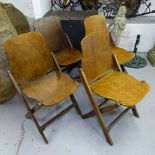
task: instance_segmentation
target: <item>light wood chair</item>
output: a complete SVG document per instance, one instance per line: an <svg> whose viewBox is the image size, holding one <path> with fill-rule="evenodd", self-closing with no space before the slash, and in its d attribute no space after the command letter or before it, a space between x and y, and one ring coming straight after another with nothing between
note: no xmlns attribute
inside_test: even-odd
<svg viewBox="0 0 155 155"><path fill-rule="evenodd" d="M96 115L98 121L101 127L106 139L109 144L113 144L111 137L109 133L114 124L126 113L131 109L133 113L136 117L139 117L138 113L136 109L136 104L146 95L149 90L149 86L146 82L137 80L133 77L123 72L122 71L116 57L113 53L110 46L110 41L108 36L109 34L107 30L103 30L105 31L96 32L88 35L83 39L81 43L83 55L82 64L82 68L80 69L80 73L81 79L87 92L90 102L93 108L92 111L84 115L84 118L88 118L91 116ZM127 108L115 119L107 126L106 125L103 116L102 118L102 113L109 111L116 108L121 105ZM94 97L94 93L106 99L106 100L110 100L115 101L115 104L108 105L102 104L102 103L98 106Z"/></svg>
<svg viewBox="0 0 155 155"><path fill-rule="evenodd" d="M59 64L59 65L64 66L73 65L71 64L77 63L81 60L82 56L82 53L78 50L74 48L73 47L71 42L67 34L65 33L64 32L61 25L60 20L58 17L54 16L49 16L51 17L47 17L39 19L38 19L35 21L34 22L35 31L39 31L43 36L49 47L51 51L53 51Z"/></svg>
<svg viewBox="0 0 155 155"><path fill-rule="evenodd" d="M97 31L101 31L105 29L108 29L105 17L102 15L92 15L94 16L87 17L84 21L85 31L85 35L88 35L92 33ZM115 46L111 38L111 44L113 53L115 54L117 58L120 65L122 65L133 59L135 55L133 52L125 50L126 49L120 48Z"/></svg>
<svg viewBox="0 0 155 155"><path fill-rule="evenodd" d="M43 38L39 32L29 32L31 33L26 33L12 38L5 42L5 48L7 53L10 67L9 75L21 98L28 112L27 117L31 117L43 139L44 139L45 143L49 143L48 142L43 132L48 125L67 112L72 108L75 107L78 113L81 114L80 110L76 101L72 93L78 88L79 84L75 81L66 75L67 74L62 73L57 62L55 58L49 49ZM58 114L48 121L41 125L40 125L35 116L35 112L39 110L43 106L49 106L49 105L53 106L57 104L68 97L70 97L72 104L70 105ZM30 107L27 101L27 97L37 100L40 103L31 108Z"/></svg>

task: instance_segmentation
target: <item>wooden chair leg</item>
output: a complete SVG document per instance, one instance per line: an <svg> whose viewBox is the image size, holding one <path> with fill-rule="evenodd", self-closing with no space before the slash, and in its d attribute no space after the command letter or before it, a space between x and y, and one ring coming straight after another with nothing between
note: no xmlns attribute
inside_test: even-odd
<svg viewBox="0 0 155 155"><path fill-rule="evenodd" d="M31 116L32 119L37 128L45 143L48 144L48 141L43 132L43 131L40 126L32 112L26 100L23 96L20 95L21 98L24 104L24 105L26 108L28 112L29 116Z"/></svg>
<svg viewBox="0 0 155 155"><path fill-rule="evenodd" d="M35 117L32 112L31 109L28 104L19 87L17 83L12 75L10 71L8 71L8 73L17 91L23 103L23 104L27 110L28 114L29 117L30 115L32 119L38 130L46 144L48 144L48 141L45 136L42 129L41 128Z"/></svg>
<svg viewBox="0 0 155 155"><path fill-rule="evenodd" d="M75 104L75 108L78 114L83 118L83 115L79 106L73 94L71 96L70 94L70 98L73 104Z"/></svg>
<svg viewBox="0 0 155 155"><path fill-rule="evenodd" d="M110 135L109 132L108 128L107 128L104 120L102 114L99 109L99 108L95 102L95 101L92 95L90 94L89 93L89 98L93 108L94 108L95 113L98 121L104 134L107 141L110 145L113 145L113 143Z"/></svg>
<svg viewBox="0 0 155 155"><path fill-rule="evenodd" d="M139 116L136 106L133 106L132 109L133 115L138 118L139 118Z"/></svg>
<svg viewBox="0 0 155 155"><path fill-rule="evenodd" d="M80 69L80 71L81 79L84 85L86 91L88 95L88 97L92 106L94 110L98 121L101 127L102 131L104 134L107 141L110 145L114 145L113 144L111 137L109 133L109 131L105 124L105 122L101 113L98 106L97 105L94 98L92 94L92 92L86 79L84 72Z"/></svg>
<svg viewBox="0 0 155 155"><path fill-rule="evenodd" d="M31 112L34 113L38 111L42 106L43 105L36 104L32 109L31 107ZM31 117L29 113L29 112L24 116L28 119L32 118Z"/></svg>
<svg viewBox="0 0 155 155"><path fill-rule="evenodd" d="M105 122L102 115L97 106L96 105L95 111L97 118L98 121L101 127L107 141L110 145L114 145L113 144L111 137L109 133L109 131L105 124Z"/></svg>

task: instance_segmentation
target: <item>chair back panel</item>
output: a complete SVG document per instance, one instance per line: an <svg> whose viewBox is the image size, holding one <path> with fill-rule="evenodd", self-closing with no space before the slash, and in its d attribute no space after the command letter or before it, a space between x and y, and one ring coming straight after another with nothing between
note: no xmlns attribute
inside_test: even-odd
<svg viewBox="0 0 155 155"><path fill-rule="evenodd" d="M95 80L107 72L113 69L113 54L111 50L110 43L107 31L103 31L99 32L99 31L86 36L82 41L81 44L83 55L82 63L82 67L84 71L87 78L88 82L94 81Z"/></svg>
<svg viewBox="0 0 155 155"><path fill-rule="evenodd" d="M8 56L8 58L10 69L16 80L17 80L18 84L24 84L48 72L53 69L54 65L52 60L50 56L50 51L48 47L43 38L39 32L31 32L23 34L22 34L12 38L6 41L5 45L5 49Z"/></svg>
<svg viewBox="0 0 155 155"><path fill-rule="evenodd" d="M39 19L34 22L35 31L39 31L42 34L50 49L51 50L54 52L58 51L65 48L69 47L69 45L66 37L61 25L59 18L55 16L49 16L51 17L47 17Z"/></svg>
<svg viewBox="0 0 155 155"><path fill-rule="evenodd" d="M87 17L84 21L85 32L85 36L90 34L94 32L101 31L104 29L108 29L107 28L106 18L102 15L92 15L94 16Z"/></svg>
<svg viewBox="0 0 155 155"><path fill-rule="evenodd" d="M88 35L95 32L99 31L103 31L104 29L108 29L106 30L109 31L107 25L106 19L105 16L101 15L94 15L89 17L88 17L84 20L85 34L86 35ZM110 42L113 47L114 45L114 43L111 37L111 35L109 35L110 39Z"/></svg>

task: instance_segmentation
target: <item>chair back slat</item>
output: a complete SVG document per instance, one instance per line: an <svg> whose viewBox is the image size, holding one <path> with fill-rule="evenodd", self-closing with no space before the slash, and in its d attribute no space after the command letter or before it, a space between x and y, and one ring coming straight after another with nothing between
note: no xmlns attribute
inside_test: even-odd
<svg viewBox="0 0 155 155"><path fill-rule="evenodd" d="M6 41L5 45L5 49L8 56L9 66L10 64L10 69L12 72L18 84L24 84L42 75L47 73L53 69L54 67L54 65L50 55L50 51L48 47L43 38L39 32L30 32L28 33L22 34L12 38Z"/></svg>
<svg viewBox="0 0 155 155"><path fill-rule="evenodd" d="M110 43L107 31L102 31L100 32L96 32L91 34L87 36L82 40L81 44L83 55L82 63L82 67L84 71L87 78L88 82L94 81L95 80L106 73L107 72L113 69L113 54L111 50Z"/></svg>
<svg viewBox="0 0 155 155"><path fill-rule="evenodd" d="M69 45L66 37L61 25L60 20L58 17L54 16L49 16L51 17L47 17L39 19L34 22L35 31L39 31L42 34L50 49L51 50L54 52L58 51L65 48L69 47Z"/></svg>

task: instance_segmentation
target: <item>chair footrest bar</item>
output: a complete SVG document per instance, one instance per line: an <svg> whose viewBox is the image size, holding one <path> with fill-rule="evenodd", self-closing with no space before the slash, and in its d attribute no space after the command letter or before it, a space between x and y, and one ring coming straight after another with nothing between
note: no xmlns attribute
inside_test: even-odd
<svg viewBox="0 0 155 155"><path fill-rule="evenodd" d="M45 128L57 119L59 118L67 112L74 107L75 107L75 104L72 104L66 108L59 113L51 119L45 123L41 126L41 130L45 130Z"/></svg>
<svg viewBox="0 0 155 155"><path fill-rule="evenodd" d="M82 115L82 118L85 119L95 116L95 112L96 111L92 110L91 111L87 113ZM98 107L100 107L109 100L105 99L105 101L104 101L101 103L100 103Z"/></svg>
<svg viewBox="0 0 155 155"><path fill-rule="evenodd" d="M105 107L100 107L100 109L101 113L111 111L119 107L119 105L117 104L111 104L113 105L103 106Z"/></svg>
<svg viewBox="0 0 155 155"><path fill-rule="evenodd" d="M113 126L127 113L131 108L132 107L129 107L127 108L118 116L109 124L107 128L108 128L109 132Z"/></svg>
<svg viewBox="0 0 155 155"><path fill-rule="evenodd" d="M100 107L100 106L99 104L99 109L101 112L102 113L106 112L111 111L119 107L119 105L115 104L111 105L105 106L104 107ZM85 119L95 116L95 111L93 110L83 115L83 119ZM101 105L103 104L102 102ZM106 101L105 100L105 102L106 102Z"/></svg>

